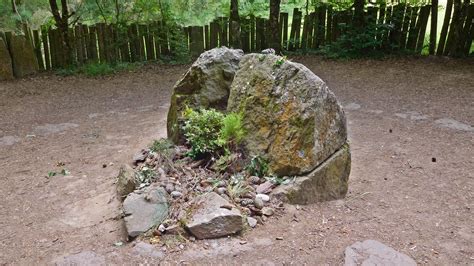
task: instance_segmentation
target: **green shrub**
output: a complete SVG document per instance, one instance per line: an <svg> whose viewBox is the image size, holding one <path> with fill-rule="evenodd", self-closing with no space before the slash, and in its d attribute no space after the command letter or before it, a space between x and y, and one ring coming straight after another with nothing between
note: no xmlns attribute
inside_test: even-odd
<svg viewBox="0 0 474 266"><path fill-rule="evenodd" d="M238 114L232 113L226 115L213 109L201 109L196 111L189 108L185 108L184 115L185 120L183 128L186 139L191 148L189 155L193 158L199 157L206 154L222 155L224 150L226 155L227 155L236 150L237 146L241 141L245 134L242 125L242 116Z"/></svg>
<svg viewBox="0 0 474 266"><path fill-rule="evenodd" d="M256 156L251 159L249 165L247 165L246 169L250 175L261 177L268 175L269 171L268 164L267 160L266 160L260 156Z"/></svg>
<svg viewBox="0 0 474 266"><path fill-rule="evenodd" d="M150 148L150 150L157 153L161 153L165 152L170 149L173 148L174 144L168 139L161 138L163 139L156 140L153 142Z"/></svg>
<svg viewBox="0 0 474 266"><path fill-rule="evenodd" d="M196 158L208 153L215 153L221 146L219 142L219 133L222 127L224 118L224 114L212 109L207 110L203 109L197 111L187 108L184 114L185 122L183 128L186 139L191 147L191 151L188 155L193 158Z"/></svg>
<svg viewBox="0 0 474 266"><path fill-rule="evenodd" d="M91 63L85 65L81 68L81 72L82 72L87 76L93 77L100 76L109 75L115 73L115 71L113 67L109 64L103 63Z"/></svg>
<svg viewBox="0 0 474 266"><path fill-rule="evenodd" d="M366 57L380 57L384 55L384 52L389 52L391 47L384 47L384 39L380 36L386 36L392 26L385 24L370 24L361 29L355 27L351 25L339 24L343 33L337 40L323 47L320 51L322 54L329 58L340 58L344 59Z"/></svg>
<svg viewBox="0 0 474 266"><path fill-rule="evenodd" d="M222 126L219 133L219 143L222 147L227 145L230 149L235 149L236 145L240 143L245 134L242 123L242 114L230 113L225 116L222 122Z"/></svg>

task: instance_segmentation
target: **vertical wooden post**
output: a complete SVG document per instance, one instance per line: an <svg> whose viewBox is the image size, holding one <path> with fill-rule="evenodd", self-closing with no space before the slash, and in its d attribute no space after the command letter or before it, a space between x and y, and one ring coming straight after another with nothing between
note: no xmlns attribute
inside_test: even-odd
<svg viewBox="0 0 474 266"><path fill-rule="evenodd" d="M426 31L428 20L430 14L431 6L427 5L422 7L420 12L421 24L419 28L419 32L417 44L416 49L417 53L421 53L423 48L424 48L424 43Z"/></svg>
<svg viewBox="0 0 474 266"><path fill-rule="evenodd" d="M220 34L219 38L220 42L220 46L227 46L229 45L228 32L229 25L228 24L228 18L224 17L221 17L220 20Z"/></svg>
<svg viewBox="0 0 474 266"><path fill-rule="evenodd" d="M406 48L406 44L407 40L408 32L410 24L411 15L412 11L412 7L409 5L407 5L404 16L403 26L402 27L400 40L399 45L400 49L404 50Z"/></svg>
<svg viewBox="0 0 474 266"><path fill-rule="evenodd" d="M240 23L241 21L241 38L242 48L244 52L250 52L250 20L245 18L241 18Z"/></svg>
<svg viewBox="0 0 474 266"><path fill-rule="evenodd" d="M50 53L48 37L48 31L46 27L42 27L41 30L41 36L43 45L45 62L45 68L46 70L50 70L51 68Z"/></svg>
<svg viewBox="0 0 474 266"><path fill-rule="evenodd" d="M38 63L40 70L45 70L45 66L44 64L42 52L41 47L41 41L38 30L33 30L33 37L35 54L37 58Z"/></svg>
<svg viewBox="0 0 474 266"><path fill-rule="evenodd" d="M83 37L82 29L81 25L76 25L75 28L75 36L74 41L76 48L77 57L77 61L78 65L82 65L85 60L83 52L82 43L82 35Z"/></svg>
<svg viewBox="0 0 474 266"><path fill-rule="evenodd" d="M88 52L88 60L91 62L96 62L98 61L98 57L97 38L97 26L92 26L90 27L89 28L89 33Z"/></svg>
<svg viewBox="0 0 474 266"><path fill-rule="evenodd" d="M97 30L98 48L98 58L100 62L101 63L105 63L107 60L106 54L107 55L106 51L105 34L105 24L103 23L99 23L95 26L97 26Z"/></svg>
<svg viewBox="0 0 474 266"><path fill-rule="evenodd" d="M310 24L309 23L310 20L309 17L311 16L305 14L303 24L303 28L301 42L301 48L304 52L307 48L309 31Z"/></svg>
<svg viewBox="0 0 474 266"><path fill-rule="evenodd" d="M204 28L205 44L205 50L209 50L211 49L210 46L210 29L209 25L205 25Z"/></svg>
<svg viewBox="0 0 474 266"><path fill-rule="evenodd" d="M288 13L286 13L282 12L281 14L280 12L280 22L282 29L281 35L282 37L282 50L287 50L288 48Z"/></svg>
<svg viewBox="0 0 474 266"><path fill-rule="evenodd" d="M160 25L159 27L159 22L154 22L152 25L153 30L152 30L154 42L154 46L155 50L156 59L159 60L161 56L160 46L159 35Z"/></svg>
<svg viewBox="0 0 474 266"><path fill-rule="evenodd" d="M327 8L326 5L321 5L320 9L319 10L319 28L318 33L319 33L317 37L320 45L324 45L325 44L326 28L326 12Z"/></svg>
<svg viewBox="0 0 474 266"><path fill-rule="evenodd" d="M290 37L289 50L292 51L299 48L299 44L300 42L299 40L301 28L301 13L298 8L294 8L293 12L293 16L291 28Z"/></svg>
<svg viewBox="0 0 474 266"><path fill-rule="evenodd" d="M418 16L419 7L416 6L412 8L410 23L410 27L407 40L406 47L407 50L415 50L416 46L416 43L418 35L417 24L417 20L419 20Z"/></svg>
<svg viewBox="0 0 474 266"><path fill-rule="evenodd" d="M327 17L326 36L325 41L326 43L330 43L332 42L333 28L333 23L332 25L333 19L333 8L330 4L327 8Z"/></svg>
<svg viewBox="0 0 474 266"><path fill-rule="evenodd" d="M250 17L250 49L251 51L255 51L257 49L256 46L256 19L252 14Z"/></svg>
<svg viewBox="0 0 474 266"><path fill-rule="evenodd" d="M157 59L156 58L156 55L154 50L153 37L152 29L153 29L151 25L147 25L146 37L146 41L147 59L148 61Z"/></svg>
<svg viewBox="0 0 474 266"><path fill-rule="evenodd" d="M213 20L210 24L210 44L209 48L211 49L217 47L218 47L218 39L219 31L218 22L214 21Z"/></svg>

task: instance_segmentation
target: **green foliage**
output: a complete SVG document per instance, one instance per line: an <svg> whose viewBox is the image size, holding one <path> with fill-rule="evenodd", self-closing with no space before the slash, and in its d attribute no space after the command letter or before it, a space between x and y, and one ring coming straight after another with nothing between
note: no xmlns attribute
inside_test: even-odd
<svg viewBox="0 0 474 266"><path fill-rule="evenodd" d="M131 71L137 68L141 64L137 63L123 63L125 62L114 64L100 63L94 62L96 63L89 63L79 67L77 66L73 66L66 68L56 70L56 74L60 76L68 76L80 74L83 74L87 76L92 77L104 76L114 74L120 72L127 71Z"/></svg>
<svg viewBox="0 0 474 266"><path fill-rule="evenodd" d="M242 120L242 114L230 113L225 116L222 122L222 126L219 133L219 143L221 146L228 145L234 147L240 143L245 134L243 127Z"/></svg>
<svg viewBox="0 0 474 266"><path fill-rule="evenodd" d="M280 67L285 62L287 58L288 57L284 56L280 58L274 63L273 67L276 68Z"/></svg>
<svg viewBox="0 0 474 266"><path fill-rule="evenodd" d="M245 180L243 176L241 175L235 175L231 176L230 181L227 187L227 192L230 197L233 201L238 199L243 195L250 192L250 188L245 184Z"/></svg>
<svg viewBox="0 0 474 266"><path fill-rule="evenodd" d="M368 25L362 29L358 29L352 26L340 24L343 34L334 42L325 46L321 50L322 54L329 58L339 58L344 59L366 57L378 57L382 56L384 51L388 53L389 49L383 49L384 40L380 36L385 36L389 31L391 26L386 24Z"/></svg>
<svg viewBox="0 0 474 266"><path fill-rule="evenodd" d="M250 175L258 176L259 177L263 177L267 175L269 170L267 160L266 160L260 156L256 156L251 159L249 165L247 165L246 169Z"/></svg>
<svg viewBox="0 0 474 266"><path fill-rule="evenodd" d="M150 148L150 150L157 153L161 153L165 152L170 149L173 148L174 144L168 139L162 138L163 139L156 140L153 142Z"/></svg>
<svg viewBox="0 0 474 266"><path fill-rule="evenodd" d="M224 147L225 155L230 155L241 141L245 134L242 123L242 116L238 114L232 113L225 115L213 109L201 109L196 111L190 108L186 108L184 112L185 123L183 128L185 136L191 148L189 156L193 158L196 158L205 154L213 154L218 155L222 153ZM220 162L224 165L227 161L224 157Z"/></svg>
<svg viewBox="0 0 474 266"><path fill-rule="evenodd" d="M207 153L215 153L221 146L218 141L219 137L219 134L223 121L225 115L213 109L202 109L197 111L187 108L184 113L185 123L183 129L185 133L184 134L188 142L191 146L191 150L189 154L190 157L195 158Z"/></svg>

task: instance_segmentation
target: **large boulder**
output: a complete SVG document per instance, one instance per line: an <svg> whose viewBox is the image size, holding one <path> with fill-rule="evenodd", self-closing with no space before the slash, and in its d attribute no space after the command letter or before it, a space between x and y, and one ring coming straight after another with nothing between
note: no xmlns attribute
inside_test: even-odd
<svg viewBox="0 0 474 266"><path fill-rule="evenodd" d="M235 75L228 102L228 111L242 113L244 127L247 133L244 139L244 144L251 156L262 156L268 160L270 171L279 176L304 175L312 171L343 146L347 140L346 117L334 94L330 91L323 81L302 64L291 62L273 54L249 54L242 57L239 69Z"/></svg>
<svg viewBox="0 0 474 266"><path fill-rule="evenodd" d="M194 204L194 209L189 220L186 224L186 228L196 237L200 239L216 238L226 236L237 233L243 229L243 218L239 210L233 205L232 205L226 200L214 192L212 192L196 197Z"/></svg>
<svg viewBox="0 0 474 266"><path fill-rule="evenodd" d="M124 219L127 232L130 237L135 237L147 231L167 218L169 205L166 197L167 193L163 188L159 187L155 188L149 187L143 191L130 193L123 203L123 209L125 217Z"/></svg>
<svg viewBox="0 0 474 266"><path fill-rule="evenodd" d="M293 204L310 204L318 202L344 198L348 190L348 182L351 166L351 157L350 150L348 145L344 145L343 147L330 157L314 170L304 176L297 177L287 184L278 186L272 193L273 196L283 201Z"/></svg>
<svg viewBox="0 0 474 266"><path fill-rule="evenodd" d="M37 60L31 42L29 42L25 36L12 35L9 39L9 47L12 60L14 76L18 78L33 74L38 72L39 68Z"/></svg>
<svg viewBox="0 0 474 266"><path fill-rule="evenodd" d="M167 127L168 138L175 143L183 143L184 137L181 127L182 125L182 115L183 111L187 106L191 108L213 108L219 110L226 110L230 86L234 78L235 72L237 71L240 60L243 55L243 51L222 47L203 52L181 79L175 84L171 100L171 105L168 112Z"/></svg>
<svg viewBox="0 0 474 266"><path fill-rule="evenodd" d="M10 54L7 47L6 43L2 37L0 35L0 81L5 80L10 80L14 78L13 73L12 62Z"/></svg>

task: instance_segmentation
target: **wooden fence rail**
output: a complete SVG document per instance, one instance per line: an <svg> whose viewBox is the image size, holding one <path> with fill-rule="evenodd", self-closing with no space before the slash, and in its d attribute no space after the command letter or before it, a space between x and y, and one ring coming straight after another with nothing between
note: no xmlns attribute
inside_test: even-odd
<svg viewBox="0 0 474 266"><path fill-rule="evenodd" d="M181 28L170 28L164 22L160 21L144 24L119 25L100 23L88 26L79 24L69 29L70 42L75 64L80 65L92 62L106 63L151 61L177 53L180 48L194 57L205 51L219 46L228 46L232 39L238 37L230 30L228 17L220 17L204 26L192 26ZM336 10L330 5L321 5L313 12L305 14L297 8L292 11L290 24L290 14L284 12L280 13L280 41L283 50L290 51L317 49L338 40L352 23L353 10ZM390 6L369 6L364 14L368 26L382 26L388 29L372 37L381 43L380 49L405 50L420 54L425 47L426 32L431 6L412 6L402 3ZM449 18L444 21L443 29L437 50L438 55L468 56L471 48L474 32L474 3L467 7L463 21L452 22ZM67 65L58 29L42 27L32 31L32 44L39 68L45 70L61 68ZM241 18L240 42L244 52L259 51L268 47L268 19L252 16Z"/></svg>

